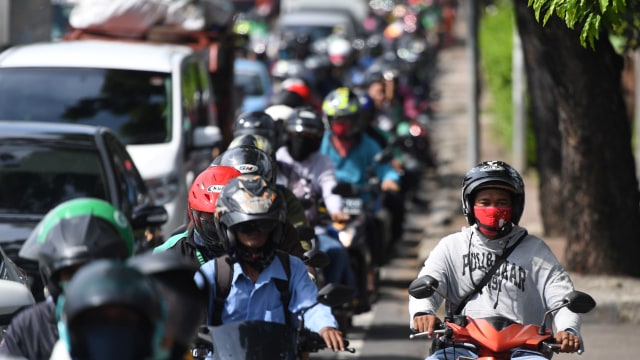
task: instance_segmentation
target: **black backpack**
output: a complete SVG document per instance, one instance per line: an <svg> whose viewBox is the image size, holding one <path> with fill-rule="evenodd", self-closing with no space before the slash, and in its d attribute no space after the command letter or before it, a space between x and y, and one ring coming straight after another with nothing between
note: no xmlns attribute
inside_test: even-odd
<svg viewBox="0 0 640 360"><path fill-rule="evenodd" d="M212 321L212 325L222 325L222 310L227 297L230 291L233 274L233 268L230 262L229 255L226 254L215 258L216 280L216 295L214 301L214 312L211 317ZM276 249L276 253L285 271L287 280L277 279L274 280L279 291L281 300L285 313L286 326L291 326L291 315L289 309L289 305L291 297L289 289L289 281L291 273L289 255L282 251Z"/></svg>

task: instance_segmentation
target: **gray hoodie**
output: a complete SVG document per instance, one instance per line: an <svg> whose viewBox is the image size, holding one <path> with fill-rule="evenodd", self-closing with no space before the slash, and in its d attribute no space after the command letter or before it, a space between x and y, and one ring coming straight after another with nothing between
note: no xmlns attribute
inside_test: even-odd
<svg viewBox="0 0 640 360"><path fill-rule="evenodd" d="M483 289L469 300L462 313L473 318L497 316L505 317L520 324L541 324L545 311L561 304L565 296L575 288L568 274L544 241L535 236L527 235L513 251ZM463 227L461 231L447 236L440 241L427 258L418 276L430 275L439 281L439 288L453 303L458 304L468 293L472 292L493 264L497 256L503 253L504 249L512 245L526 230L518 225L505 237L493 240L488 239L474 227ZM433 297L425 299L417 299L409 296L410 328L415 313L436 313L444 298L435 293ZM556 331L571 329L575 334L579 334L581 319L578 315L564 308L555 313L553 321ZM458 306L453 304L452 311Z"/></svg>

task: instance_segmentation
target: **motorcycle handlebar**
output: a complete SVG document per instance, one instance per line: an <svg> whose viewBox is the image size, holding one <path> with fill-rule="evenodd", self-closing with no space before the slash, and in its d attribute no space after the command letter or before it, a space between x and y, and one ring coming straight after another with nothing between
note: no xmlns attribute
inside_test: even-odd
<svg viewBox="0 0 640 360"><path fill-rule="evenodd" d="M299 349L302 352L317 352L327 348L326 344L324 340L320 334L310 331L300 338L304 339L300 342ZM343 339L345 346L345 351L350 353L354 353L356 352L355 348L350 348L348 339Z"/></svg>
<svg viewBox="0 0 640 360"><path fill-rule="evenodd" d="M442 335L447 336L451 334L451 330L448 328L444 328L446 329L442 329L434 330L433 334L436 335ZM421 332L419 333L410 334L408 339L413 339L421 337L426 337L428 334L428 332Z"/></svg>

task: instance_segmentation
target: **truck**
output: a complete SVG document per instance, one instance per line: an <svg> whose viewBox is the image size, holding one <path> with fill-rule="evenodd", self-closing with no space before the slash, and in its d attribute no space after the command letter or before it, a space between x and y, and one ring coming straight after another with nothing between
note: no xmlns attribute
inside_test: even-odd
<svg viewBox="0 0 640 360"><path fill-rule="evenodd" d="M123 37L80 29L75 29L66 34L62 41L48 41L13 46L0 53L0 120L66 122L106 126L114 131L126 146L157 205L165 205L170 220L161 229L165 239L188 221L188 190L193 180L231 140L231 126L234 114L234 80L233 76L234 48L233 32L230 25L216 30L186 31L170 26L155 26L140 37Z"/></svg>

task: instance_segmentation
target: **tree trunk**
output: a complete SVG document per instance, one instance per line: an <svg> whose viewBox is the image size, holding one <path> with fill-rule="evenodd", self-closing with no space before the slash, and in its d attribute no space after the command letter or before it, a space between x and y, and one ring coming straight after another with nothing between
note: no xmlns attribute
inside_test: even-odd
<svg viewBox="0 0 640 360"><path fill-rule="evenodd" d="M640 268L635 262L640 249L636 224L640 223L640 198L631 143L631 129L623 99L621 82L622 58L614 52L606 34L601 34L595 45L595 50L583 48L579 42L579 32L569 29L557 16L552 16L545 26L542 44L546 49L546 60L542 63L548 70L554 85L557 104L557 113L562 140L562 197L565 202L565 211L556 215L564 217L567 225L567 246L565 250L565 261L569 270L583 273L606 274L623 274L640 277Z"/></svg>
<svg viewBox="0 0 640 360"><path fill-rule="evenodd" d="M528 85L532 123L536 141L536 167L540 179L545 181L540 181L539 202L545 205L540 207L540 212L545 236L564 236L566 232L566 223L563 218L556 215L564 213L564 201L559 195L562 189L561 174L561 136L558 125L558 118L555 88L549 70L544 64L544 60L550 56L546 53L550 50L545 45L546 30L536 20L532 9L527 6L527 1L521 1L515 0L514 5L518 30L522 41Z"/></svg>

